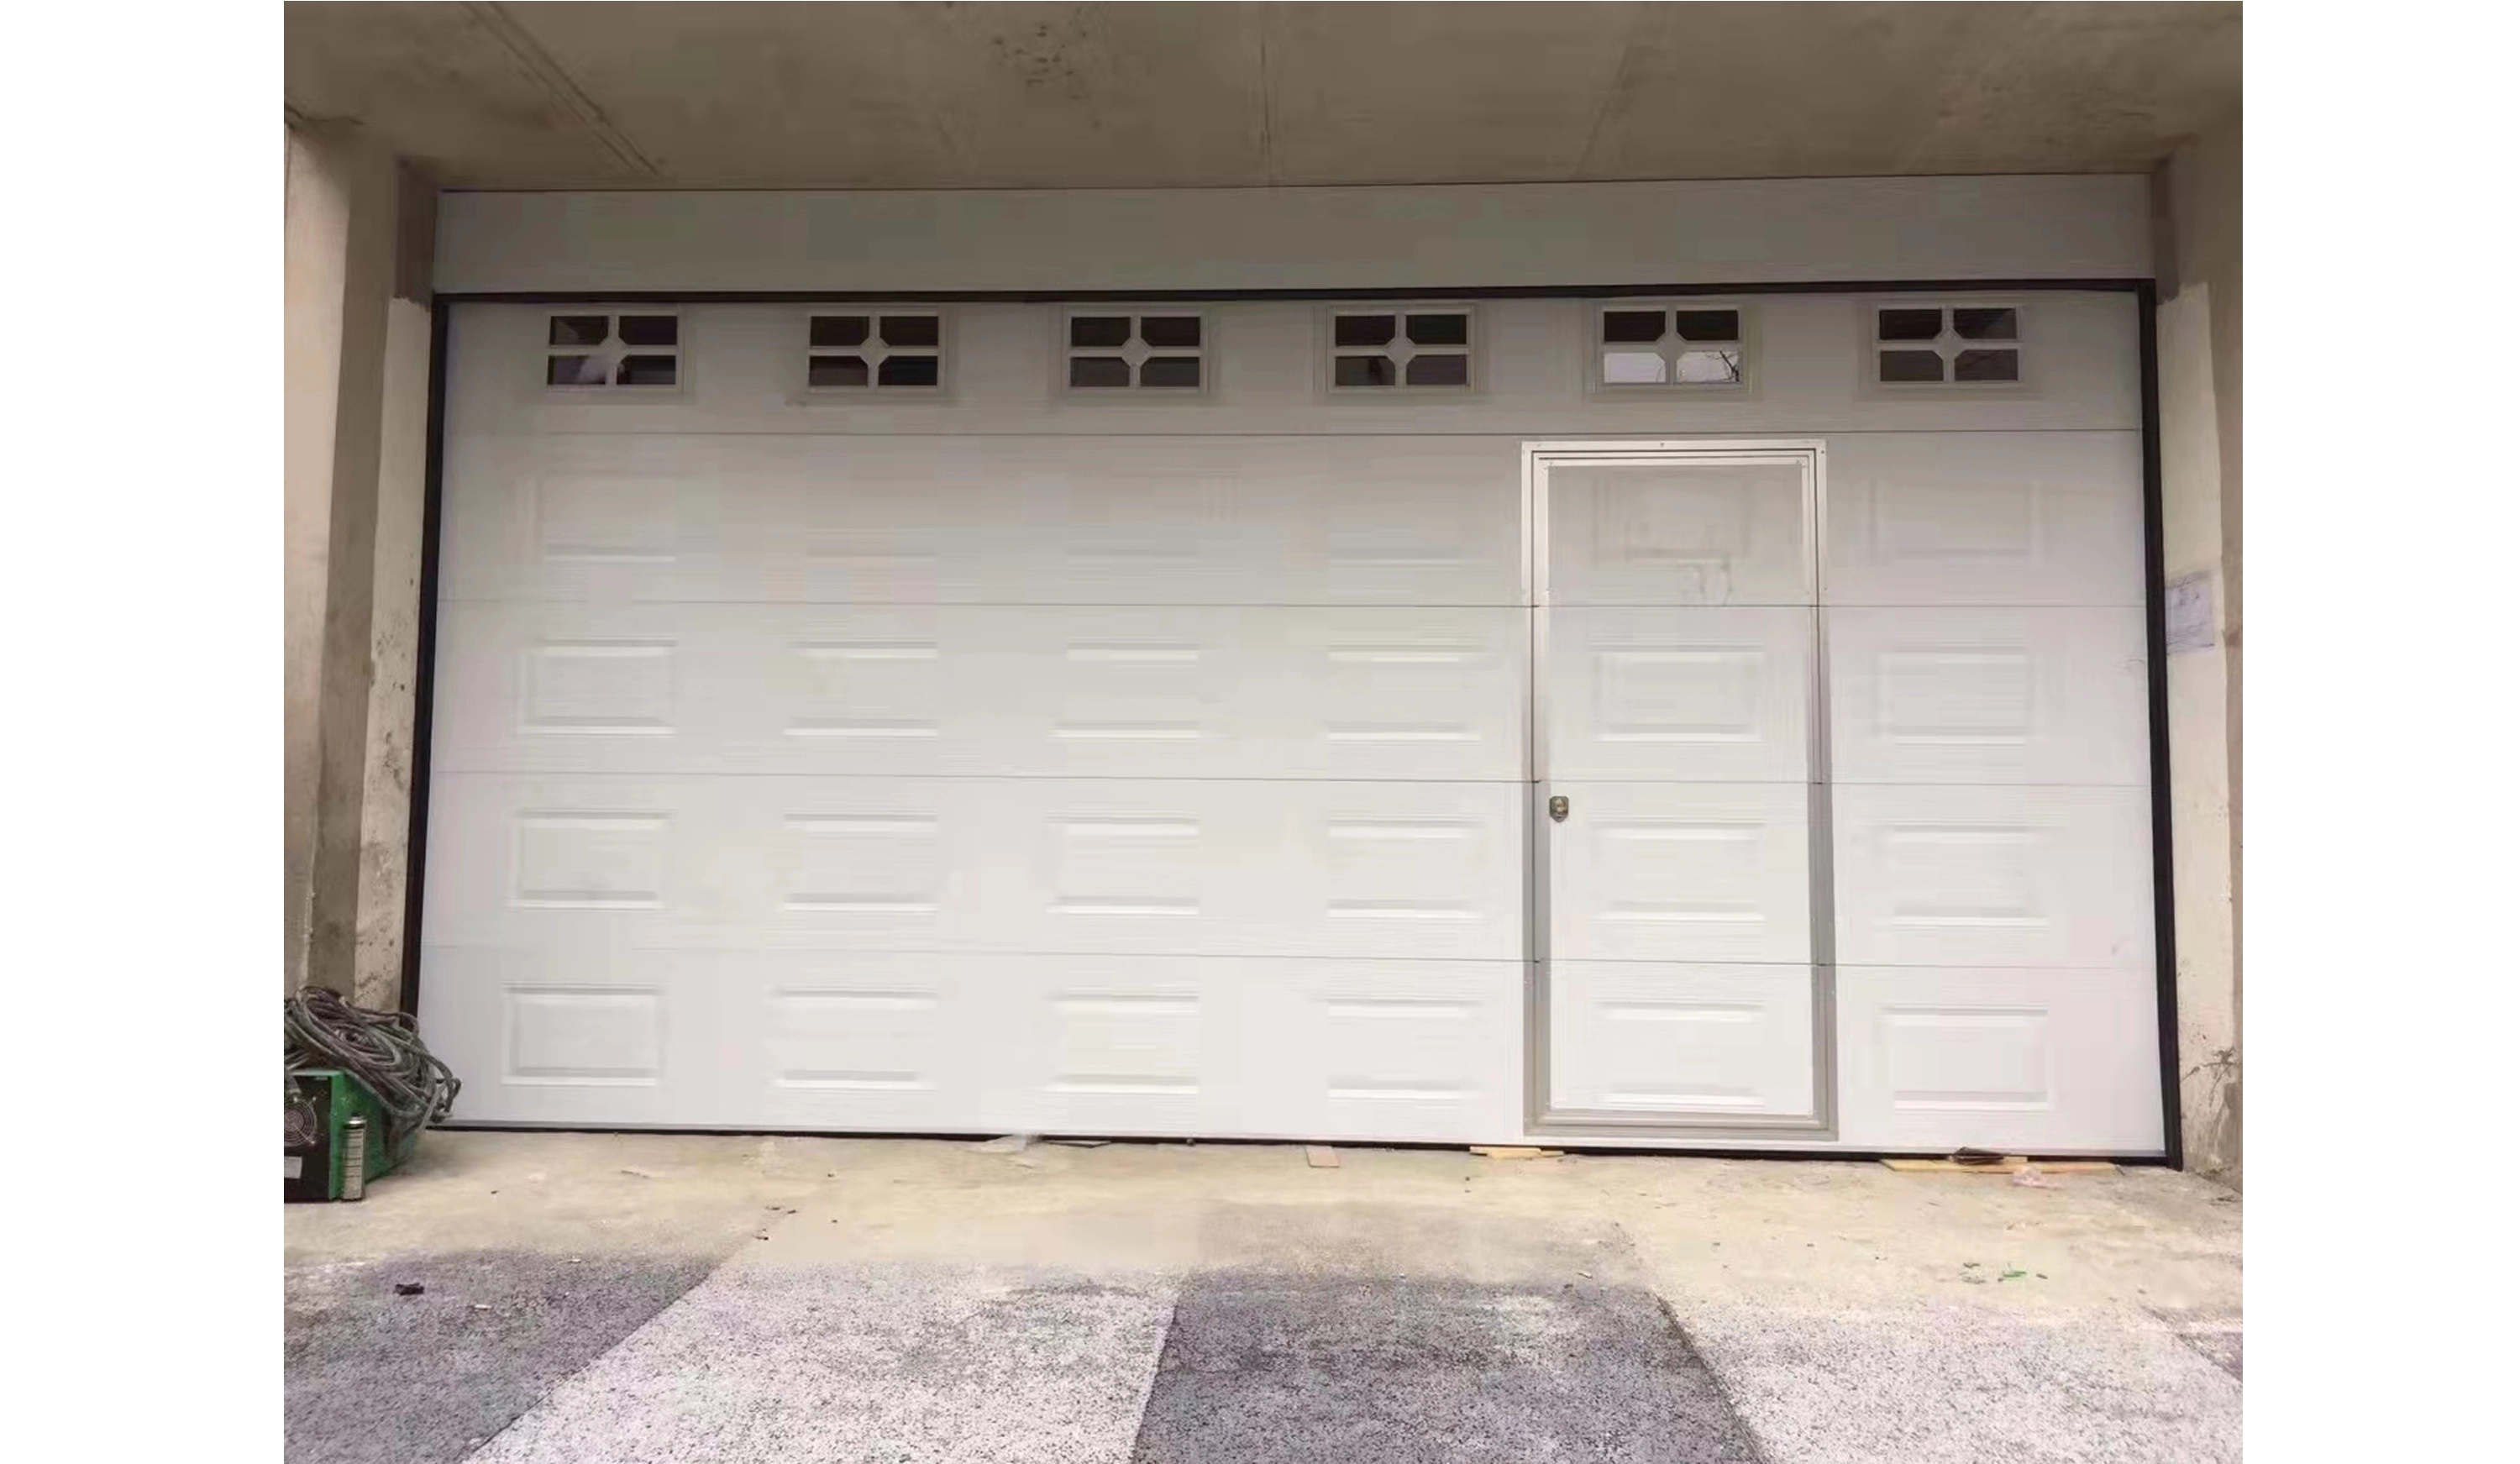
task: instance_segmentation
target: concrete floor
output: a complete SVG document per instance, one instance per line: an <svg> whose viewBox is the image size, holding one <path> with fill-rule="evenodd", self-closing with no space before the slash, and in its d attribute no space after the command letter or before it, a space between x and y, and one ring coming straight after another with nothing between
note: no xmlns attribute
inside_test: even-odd
<svg viewBox="0 0 2520 1464"><path fill-rule="evenodd" d="M1341 1149L1338 1169L1310 1169L1295 1146L1124 1144L990 1153L944 1141L483 1133L431 1133L418 1162L356 1204L288 1211L289 1440L292 1460L1113 1460L1251 1464L1354 1458L1850 1461L2236 1460L2239 1450L2239 1203L2201 1179L2148 1169L2024 1187L2000 1176L1895 1175L1876 1165L1575 1156L1515 1163L1452 1151Z"/></svg>

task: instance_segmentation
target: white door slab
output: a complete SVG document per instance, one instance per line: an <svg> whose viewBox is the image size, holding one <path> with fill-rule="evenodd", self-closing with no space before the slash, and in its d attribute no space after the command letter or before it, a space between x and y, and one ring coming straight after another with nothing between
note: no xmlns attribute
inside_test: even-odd
<svg viewBox="0 0 2520 1464"><path fill-rule="evenodd" d="M1814 843L1818 646L1816 537L1821 454L1811 446L1707 445L1603 449L1539 444L1529 468L1540 538L1535 630L1540 727L1533 813L1542 930L1544 1121L1674 1127L1822 1122L1818 1055L1825 954L1815 943L1812 900L1828 848Z"/></svg>

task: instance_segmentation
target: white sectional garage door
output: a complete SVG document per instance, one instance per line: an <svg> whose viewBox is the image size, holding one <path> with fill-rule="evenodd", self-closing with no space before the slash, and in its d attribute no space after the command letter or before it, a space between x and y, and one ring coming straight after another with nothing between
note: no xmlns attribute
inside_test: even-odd
<svg viewBox="0 0 2520 1464"><path fill-rule="evenodd" d="M1014 302L937 307L933 385L893 392L813 369L820 306L453 307L421 974L424 1031L466 1079L460 1119L492 1123L1894 1148L1967 1143L2123 1152L2159 1150L2133 305L2119 296L2040 297L2029 389L1905 395L1866 386L1866 302L1808 295L1750 301L1745 391L1628 393L1600 383L1594 309L1572 299L1483 302L1462 363L1384 394L1345 390L1331 316L1302 301L1196 306L1197 389L1069 391L1064 313ZM1597 578L1542 616L1525 464L1531 443L1631 437L1806 441L1780 581L1706 576L1701 550L1744 562L1759 527L1609 486L1560 503L1619 524L1552 520L1555 543L1626 546L1558 564ZM602 373L620 356L672 363L626 386L549 386L565 329ZM1576 805L1563 826L1542 813L1553 787Z"/></svg>

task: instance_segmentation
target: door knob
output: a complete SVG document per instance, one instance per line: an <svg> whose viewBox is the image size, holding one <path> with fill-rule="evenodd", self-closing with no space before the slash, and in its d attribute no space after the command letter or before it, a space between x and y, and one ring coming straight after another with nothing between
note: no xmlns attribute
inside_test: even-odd
<svg viewBox="0 0 2520 1464"><path fill-rule="evenodd" d="M1569 810L1569 800L1564 794L1551 797L1548 806L1549 815L1553 821L1562 821L1567 818Z"/></svg>

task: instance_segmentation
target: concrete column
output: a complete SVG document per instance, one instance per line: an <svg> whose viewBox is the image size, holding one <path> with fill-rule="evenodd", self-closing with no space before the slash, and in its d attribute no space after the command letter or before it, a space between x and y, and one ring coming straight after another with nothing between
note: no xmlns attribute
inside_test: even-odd
<svg viewBox="0 0 2520 1464"><path fill-rule="evenodd" d="M2187 1167L2238 1186L2241 1173L2241 126L2236 116L2182 147L2155 176L2162 474L2165 524L2164 570L2176 590L2183 583L2211 600L2204 643L2182 648L2176 635L2169 659L2170 767L2179 990L2178 1032L2182 1138Z"/></svg>
<svg viewBox="0 0 2520 1464"><path fill-rule="evenodd" d="M387 818L393 794L371 800L371 732L391 736L396 718L391 685L399 684L402 767L409 766L410 605L415 605L428 336L427 232L432 226L433 194L385 153L351 133L293 127L288 129L285 219L284 912L285 990L321 984L372 1004L391 1005L392 986L362 965L363 911L362 847L373 820ZM381 569L402 665L384 657L386 691L379 697L378 600ZM382 886L366 891L373 906L388 898ZM399 878L389 895L399 926Z"/></svg>

